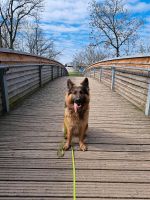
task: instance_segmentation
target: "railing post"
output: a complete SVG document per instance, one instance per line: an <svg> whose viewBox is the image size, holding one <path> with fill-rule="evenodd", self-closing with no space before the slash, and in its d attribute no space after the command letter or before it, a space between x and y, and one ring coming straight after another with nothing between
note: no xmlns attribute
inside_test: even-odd
<svg viewBox="0 0 150 200"><path fill-rule="evenodd" d="M112 69L112 79L111 86L111 90L114 91L115 85L115 67L110 68Z"/></svg>
<svg viewBox="0 0 150 200"><path fill-rule="evenodd" d="M53 70L54 72L53 67L52 65L51 68L51 79L52 81L54 79L53 74Z"/></svg>
<svg viewBox="0 0 150 200"><path fill-rule="evenodd" d="M92 77L92 69L90 69L90 77Z"/></svg>
<svg viewBox="0 0 150 200"><path fill-rule="evenodd" d="M95 67L94 69L94 79L95 77Z"/></svg>
<svg viewBox="0 0 150 200"><path fill-rule="evenodd" d="M88 77L88 72L86 70L85 74L85 77Z"/></svg>
<svg viewBox="0 0 150 200"><path fill-rule="evenodd" d="M100 83L102 79L102 67L100 67L100 75L99 79L100 77Z"/></svg>
<svg viewBox="0 0 150 200"><path fill-rule="evenodd" d="M57 79L59 76L59 66L57 66Z"/></svg>
<svg viewBox="0 0 150 200"><path fill-rule="evenodd" d="M88 76L88 72L86 70L85 75L86 79Z"/></svg>
<svg viewBox="0 0 150 200"><path fill-rule="evenodd" d="M39 69L39 86L42 87L42 66L40 64Z"/></svg>
<svg viewBox="0 0 150 200"><path fill-rule="evenodd" d="M0 81L2 96L2 104L3 112L9 112L9 104L8 89L6 77L6 69L2 68L4 69L0 69Z"/></svg>
<svg viewBox="0 0 150 200"><path fill-rule="evenodd" d="M147 100L145 110L145 114L146 116L150 116L150 79L148 83L148 87Z"/></svg>

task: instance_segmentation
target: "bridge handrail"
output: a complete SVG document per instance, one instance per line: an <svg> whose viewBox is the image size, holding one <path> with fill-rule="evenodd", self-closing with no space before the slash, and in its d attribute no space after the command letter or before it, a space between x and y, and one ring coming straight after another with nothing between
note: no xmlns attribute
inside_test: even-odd
<svg viewBox="0 0 150 200"><path fill-rule="evenodd" d="M42 63L44 64L36 63L34 63L30 64L26 63L28 64L2 64L4 65L0 64L0 69L6 69L14 67L24 67L35 66L36 68L37 64L39 66L53 66L57 65L53 63L51 64ZM64 66L60 66L62 69L63 67L65 71L66 70L67 71L65 67Z"/></svg>
<svg viewBox="0 0 150 200"><path fill-rule="evenodd" d="M103 68L106 69L111 70L112 68L119 69L119 70L122 69L126 69L138 71L143 71L150 72L150 68L139 68L132 66L134 67L124 67L112 65L113 66L98 65L100 66L93 67L95 66L86 69L86 71L93 69ZM150 67L150 64L149 65Z"/></svg>
<svg viewBox="0 0 150 200"><path fill-rule="evenodd" d="M41 57L37 56L37 58L34 54L34 59L32 59L33 55L26 55L31 58L29 60L25 58L26 54L10 51L3 51L3 56L1 53L1 49L0 52L0 105L0 113L5 112L9 112L10 108L14 106L15 104L26 96L32 93L40 87L41 87L48 82L56 78L63 76L68 75L68 73L65 67L60 63L56 61ZM11 56L6 54L9 53L11 54ZM15 58L13 57L15 54Z"/></svg>
<svg viewBox="0 0 150 200"><path fill-rule="evenodd" d="M130 57L132 56L121 57L106 59L99 61L90 65L89 68L90 66L105 65L118 65L122 66L124 65L129 66L127 65L131 66L129 65L133 66L132 65L136 66L134 65L146 66L146 64L149 68L150 62L150 55L133 55L135 56Z"/></svg>
<svg viewBox="0 0 150 200"><path fill-rule="evenodd" d="M123 66L126 64L124 62L119 62L125 60L123 59L125 58L120 58L118 63L115 65L112 58L107 64L107 60L95 63L85 69L84 73L87 76L93 77L111 88L112 91L115 91L131 102L139 108L145 112L145 115L150 116L150 64L148 63L144 63L143 62L142 67L137 67L137 62L132 62L132 64L130 61L130 66L128 66L129 62L127 62L127 66ZM149 59L145 62L150 62L150 56L144 58L148 58ZM145 68L145 66L149 66L149 68ZM140 62L138 62L138 65L140 65ZM137 61L137 57L136 56L136 61ZM144 57L139 57L141 59L142 58ZM131 56L130 59L132 59ZM115 61L116 63L116 58Z"/></svg>
<svg viewBox="0 0 150 200"><path fill-rule="evenodd" d="M37 63L41 64L43 63L47 64L46 63L50 64L54 63L59 65L64 66L63 64L53 59L51 59L41 56L25 52L15 51L10 49L0 48L0 64L5 64L9 63L7 64L23 63Z"/></svg>

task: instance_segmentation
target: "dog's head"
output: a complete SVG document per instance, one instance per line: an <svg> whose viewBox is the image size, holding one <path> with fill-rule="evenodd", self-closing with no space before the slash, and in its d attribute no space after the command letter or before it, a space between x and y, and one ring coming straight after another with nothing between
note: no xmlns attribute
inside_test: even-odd
<svg viewBox="0 0 150 200"><path fill-rule="evenodd" d="M79 111L80 110L81 110L84 105L89 103L89 83L88 78L85 78L80 84L80 86L76 86L70 79L68 79L67 84L68 90L67 103L72 104L74 107L75 112Z"/></svg>

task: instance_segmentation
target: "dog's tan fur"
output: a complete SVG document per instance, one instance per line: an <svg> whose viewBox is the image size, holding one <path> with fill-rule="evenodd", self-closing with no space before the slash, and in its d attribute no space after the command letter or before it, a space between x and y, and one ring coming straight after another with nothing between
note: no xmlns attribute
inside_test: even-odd
<svg viewBox="0 0 150 200"><path fill-rule="evenodd" d="M85 101L80 110L81 111L75 112L74 110L74 106L72 101L73 97L73 92L75 88L79 88L79 90L84 82L83 80L80 87L74 86L76 85L72 83L72 91L71 93L67 93L65 97L65 102L66 108L65 106L64 124L64 129L66 130L67 134L67 138L66 143L64 146L64 150L65 150L69 149L71 142L72 136L74 135L79 137L79 145L81 150L83 151L87 150L87 146L84 143L84 139L86 131L88 127L89 106L90 97L89 96L89 87L88 90L88 94L81 94L85 96L84 97Z"/></svg>

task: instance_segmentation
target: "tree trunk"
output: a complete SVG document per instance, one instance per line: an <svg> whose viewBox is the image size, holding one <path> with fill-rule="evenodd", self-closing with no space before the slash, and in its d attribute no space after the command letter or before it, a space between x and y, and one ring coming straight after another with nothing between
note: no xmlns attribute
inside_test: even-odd
<svg viewBox="0 0 150 200"><path fill-rule="evenodd" d="M13 50L14 49L12 41L10 39L10 47L9 48Z"/></svg>
<svg viewBox="0 0 150 200"><path fill-rule="evenodd" d="M14 41L12 37L13 37L12 34L13 33L10 33L10 37L9 41L10 41L9 47L10 49L14 49L14 44L13 46Z"/></svg>
<svg viewBox="0 0 150 200"><path fill-rule="evenodd" d="M116 50L116 57L119 57L120 55L119 47L117 47Z"/></svg>
<svg viewBox="0 0 150 200"><path fill-rule="evenodd" d="M4 47L3 46L2 39L1 27L0 29L0 48Z"/></svg>

